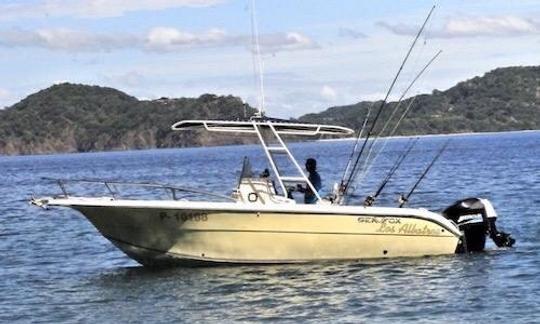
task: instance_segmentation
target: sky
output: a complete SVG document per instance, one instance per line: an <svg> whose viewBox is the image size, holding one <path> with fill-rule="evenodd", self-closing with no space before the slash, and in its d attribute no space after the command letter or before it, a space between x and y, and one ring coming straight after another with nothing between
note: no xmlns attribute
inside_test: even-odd
<svg viewBox="0 0 540 324"><path fill-rule="evenodd" d="M264 85L264 108L268 116L287 118L324 110L329 107L383 98L417 31L433 5L436 9L391 95L394 99L400 97L416 74L440 50L444 51L406 96L446 89L459 82L485 73L497 67L528 65L540 65L540 0L461 0L429 1L381 0L377 1L343 0L257 0L255 4L256 25L258 30ZM66 82L113 87L141 99L156 99L162 97L196 97L205 93L237 96L257 107L259 92L254 72L250 0L1 0L0 5L0 108L9 106L37 91L62 82Z"/></svg>

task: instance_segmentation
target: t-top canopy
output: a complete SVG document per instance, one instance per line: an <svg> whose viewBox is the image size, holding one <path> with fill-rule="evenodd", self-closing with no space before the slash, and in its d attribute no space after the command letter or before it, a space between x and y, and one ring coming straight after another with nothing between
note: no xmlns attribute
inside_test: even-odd
<svg viewBox="0 0 540 324"><path fill-rule="evenodd" d="M203 129L207 131L222 132L249 133L257 133L255 126L258 126L262 128L273 127L278 134L285 135L310 136L325 135L344 136L354 134L353 130L345 127L328 125L298 123L290 122L267 118L269 119L259 119L240 121L212 120L188 120L180 121L171 126L172 130L198 130Z"/></svg>

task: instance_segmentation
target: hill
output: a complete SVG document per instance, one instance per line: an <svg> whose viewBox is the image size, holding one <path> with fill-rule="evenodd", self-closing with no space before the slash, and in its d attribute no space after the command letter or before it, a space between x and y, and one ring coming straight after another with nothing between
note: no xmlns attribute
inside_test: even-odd
<svg viewBox="0 0 540 324"><path fill-rule="evenodd" d="M254 139L230 135L214 135L203 132L170 132L170 124L183 119L241 119L254 113L254 109L246 105L237 97L206 94L196 98L141 100L111 88L63 83L43 90L31 95L14 105L0 111L0 154L30 154L176 147L246 143ZM409 115L403 121L394 135L432 134L540 129L540 66L500 68L461 83L445 91L434 90L432 94L405 99L397 116L414 100ZM361 102L353 105L330 108L320 113L304 115L298 119L305 122L333 124L359 129L372 102ZM381 115L381 122L388 119L396 103L388 103Z"/></svg>
<svg viewBox="0 0 540 324"><path fill-rule="evenodd" d="M445 91L434 90L431 95L421 95L404 100L394 120L395 122L413 99L411 109L396 131L395 135L436 134L475 132L487 132L540 129L540 66L533 67L519 67L499 68L487 73L483 76L464 81ZM342 125L356 129L360 129L371 102L361 102L357 104L330 108L320 113L304 115L298 119L305 122L328 123ZM380 117L380 121L387 121L397 103L389 103L384 109ZM390 133L386 131L383 135ZM376 102L374 107L378 107Z"/></svg>
<svg viewBox="0 0 540 324"><path fill-rule="evenodd" d="M120 91L111 88L63 83L51 87L29 96L13 106L0 111L0 154L33 154L63 152L79 152L132 149L175 147L243 143L245 139L232 136L211 136L196 132L170 132L170 127L174 122L184 119L215 119L222 118L235 120L244 117L245 111L249 117L255 111L243 103L240 98L229 96L202 95L198 98L187 98L173 99L163 98L151 101L141 101Z"/></svg>

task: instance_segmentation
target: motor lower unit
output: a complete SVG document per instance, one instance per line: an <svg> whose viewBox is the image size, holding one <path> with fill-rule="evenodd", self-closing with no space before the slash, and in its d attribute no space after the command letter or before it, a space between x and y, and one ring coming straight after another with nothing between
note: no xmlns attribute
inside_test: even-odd
<svg viewBox="0 0 540 324"><path fill-rule="evenodd" d="M498 247L511 247L516 241L507 233L498 230L496 226L497 213L489 200L480 198L467 198L456 202L444 210L443 214L446 218L455 222L463 233L463 238L457 249L456 253L462 253L483 251L485 247L486 237L489 236Z"/></svg>

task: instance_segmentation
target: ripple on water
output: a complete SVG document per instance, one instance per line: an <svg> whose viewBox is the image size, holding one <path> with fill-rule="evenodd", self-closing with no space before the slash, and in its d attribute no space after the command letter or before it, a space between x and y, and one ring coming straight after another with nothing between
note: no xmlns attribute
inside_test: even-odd
<svg viewBox="0 0 540 324"><path fill-rule="evenodd" d="M238 156L249 156L257 171L265 166L258 147L252 146L62 155L55 156L0 158L0 170L5 186L0 188L0 276L0 322L41 322L187 322L278 321L301 322L468 322L489 321L538 322L540 291L540 218L538 214L540 179L540 133L454 137L452 154L443 155L411 200L412 205L440 209L461 197L482 195L492 200L499 214L500 228L511 233L518 240L514 249L496 249L492 244L486 253L466 255L293 265L220 267L188 269L145 269L119 252L76 212L59 209L46 211L29 206L25 200L33 192L41 193L54 191L40 177L99 178L162 181L173 184L184 184L196 179L202 188L228 193L233 186L240 167ZM346 161L351 142L325 142L294 144L293 149L301 161L308 156L317 156L325 183L337 180L336 161ZM405 166L389 184L382 200L395 205L395 194L409 187L444 139L432 138L419 143ZM389 153L372 170L374 175L382 175L394 156L400 152L402 142L395 140L388 143ZM381 179L371 176L361 183L356 192L361 197L375 188Z"/></svg>

